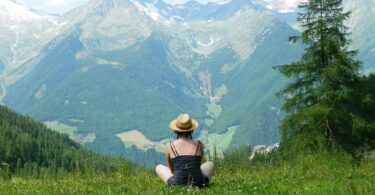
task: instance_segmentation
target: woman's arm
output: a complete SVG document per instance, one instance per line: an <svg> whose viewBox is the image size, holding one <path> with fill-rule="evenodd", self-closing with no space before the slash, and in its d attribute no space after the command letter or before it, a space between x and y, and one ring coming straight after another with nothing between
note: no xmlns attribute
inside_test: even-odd
<svg viewBox="0 0 375 195"><path fill-rule="evenodd" d="M170 150L171 152L170 146L171 145L167 144L166 149L166 158L168 166L171 171L172 174L174 174L174 168L172 160L170 156Z"/></svg>

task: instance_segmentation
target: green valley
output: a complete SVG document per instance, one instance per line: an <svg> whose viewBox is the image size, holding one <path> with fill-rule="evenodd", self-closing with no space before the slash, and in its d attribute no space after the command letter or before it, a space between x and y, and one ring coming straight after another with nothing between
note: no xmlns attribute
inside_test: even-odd
<svg viewBox="0 0 375 195"><path fill-rule="evenodd" d="M204 130L213 135L223 135L231 126L238 126L221 149L226 149L244 144L271 144L279 141L277 126L282 116L272 108L280 108L280 103L273 95L285 81L272 67L276 64L286 63L299 57L301 46L289 44L285 37L299 33L276 18L263 12L259 12L250 7L245 7L221 20L209 22L203 20L184 23L155 20L142 11L141 5L128 1L116 1L99 0L89 8L82 7L82 12L76 11L68 14L64 32L46 46L35 60L38 63L28 64L33 67L26 75L7 87L7 93L1 102L17 111L32 116L46 123L50 128L66 133L81 144L92 150L106 154L118 156L132 156L135 148L124 147L119 135L125 129L129 130L137 129L153 144L173 136L168 127L168 122L180 113L189 113L200 122L200 132ZM140 140L122 139L127 140L126 147ZM135 20L117 20L118 16L133 18ZM145 155L153 156L155 152L148 150ZM230 29L241 27L236 33ZM288 53L280 52L287 48ZM156 152L161 150L158 145Z"/></svg>

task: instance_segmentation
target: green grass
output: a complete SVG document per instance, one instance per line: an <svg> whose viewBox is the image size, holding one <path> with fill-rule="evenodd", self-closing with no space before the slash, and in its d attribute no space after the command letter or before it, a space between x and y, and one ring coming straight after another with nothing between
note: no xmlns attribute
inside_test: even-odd
<svg viewBox="0 0 375 195"><path fill-rule="evenodd" d="M49 128L55 131L60 132L60 133L69 135L70 137L75 135L74 134L74 132L78 129L75 127L66 125L57 121L47 121L43 123Z"/></svg>
<svg viewBox="0 0 375 195"><path fill-rule="evenodd" d="M212 154L214 150L217 150L217 152L221 153L229 148L230 144L232 141L233 136L235 133L238 127L239 126L232 126L234 127L229 127L226 132L222 134L214 133L208 133L208 131L204 130L201 131L201 135L199 136L199 140L204 141L207 137L209 141L209 145L207 149Z"/></svg>
<svg viewBox="0 0 375 195"><path fill-rule="evenodd" d="M177 187L169 188L164 185L151 170L128 166L115 173L91 176L71 175L65 176L58 179L25 179L13 177L12 181L0 181L0 194L288 194L292 193L297 194L375 194L375 161L367 161L359 162L353 161L350 157L343 155L327 154L314 154L297 157L293 160L288 162L281 161L276 164L262 163L251 163L246 159L247 155L242 152L235 151L223 160L216 160L216 175L212 178L210 187L203 189L198 189L190 187Z"/></svg>
<svg viewBox="0 0 375 195"><path fill-rule="evenodd" d="M205 119L205 123L208 127L213 126L211 125L215 122L214 121L213 119Z"/></svg>
<svg viewBox="0 0 375 195"><path fill-rule="evenodd" d="M221 106L213 103L209 103L211 104L206 104L207 108L208 109L206 114L211 117L215 119L221 114L222 110Z"/></svg>
<svg viewBox="0 0 375 195"><path fill-rule="evenodd" d="M221 69L220 72L222 74L226 74L233 70L235 67L236 69L236 65L232 65L227 63L225 64L224 65Z"/></svg>

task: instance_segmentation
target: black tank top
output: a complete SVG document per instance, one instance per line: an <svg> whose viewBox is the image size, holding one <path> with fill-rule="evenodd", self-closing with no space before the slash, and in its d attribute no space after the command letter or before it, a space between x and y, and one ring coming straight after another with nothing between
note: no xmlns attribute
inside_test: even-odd
<svg viewBox="0 0 375 195"><path fill-rule="evenodd" d="M201 187L204 187L208 185L208 178L203 175L200 168L201 157L199 156L198 155L199 147L201 147L201 143L202 142L198 141L197 147L195 155L187 155L179 156L179 155L172 141L170 144L172 151L176 157L172 159L173 164L174 168L174 176L168 179L168 185L189 185Z"/></svg>

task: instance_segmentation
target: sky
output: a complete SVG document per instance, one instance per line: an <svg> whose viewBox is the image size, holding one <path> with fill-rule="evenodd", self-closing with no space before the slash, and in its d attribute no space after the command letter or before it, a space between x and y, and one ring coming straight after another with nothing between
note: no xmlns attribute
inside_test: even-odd
<svg viewBox="0 0 375 195"><path fill-rule="evenodd" d="M21 3L31 8L53 14L61 14L81 5L87 2L89 0L14 0Z"/></svg>
<svg viewBox="0 0 375 195"><path fill-rule="evenodd" d="M81 5L87 2L89 0L14 0L28 6L29 7L49 13L54 14L61 14ZM164 0L165 2L173 4L180 4L185 2L188 0ZM204 3L218 1L223 1L221 0L195 0L202 3ZM273 1L271 0L266 0L269 1Z"/></svg>

